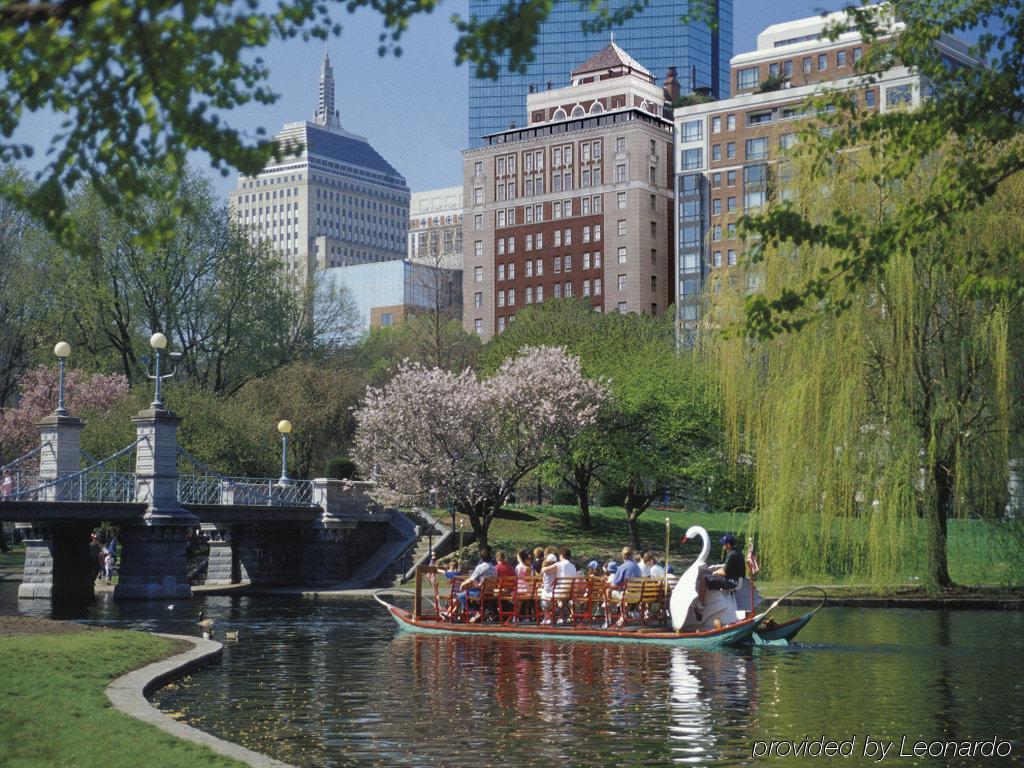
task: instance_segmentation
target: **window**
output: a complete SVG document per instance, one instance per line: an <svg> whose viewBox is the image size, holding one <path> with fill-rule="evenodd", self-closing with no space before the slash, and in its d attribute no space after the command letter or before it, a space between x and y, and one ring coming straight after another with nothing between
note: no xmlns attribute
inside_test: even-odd
<svg viewBox="0 0 1024 768"><path fill-rule="evenodd" d="M571 245L572 239L572 233L571 229L564 229L564 244L567 246Z"/></svg>
<svg viewBox="0 0 1024 768"><path fill-rule="evenodd" d="M504 290L499 290L497 296L497 307L504 307L506 299Z"/></svg>
<svg viewBox="0 0 1024 768"><path fill-rule="evenodd" d="M721 186L722 176L721 172L717 172L712 175L712 187L717 188Z"/></svg>
<svg viewBox="0 0 1024 768"><path fill-rule="evenodd" d="M731 249L728 252L728 264L731 266L735 266L737 263L737 255L735 250Z"/></svg>
<svg viewBox="0 0 1024 768"><path fill-rule="evenodd" d="M790 148L796 145L796 141L797 135L794 133L784 133L779 136L779 143L780 149L785 150Z"/></svg>
<svg viewBox="0 0 1024 768"><path fill-rule="evenodd" d="M726 153L728 159L735 159L736 155L736 147L735 142L728 142L726 146Z"/></svg>
<svg viewBox="0 0 1024 768"><path fill-rule="evenodd" d="M811 57L804 57L802 60L802 70L804 74L810 74L812 70L812 61Z"/></svg>
<svg viewBox="0 0 1024 768"><path fill-rule="evenodd" d="M552 205L552 219L560 219L562 216L562 209L561 202L554 202Z"/></svg>
<svg viewBox="0 0 1024 768"><path fill-rule="evenodd" d="M700 148L693 148L691 149L684 149L681 154L681 166L684 170L689 169L697 169L701 167L702 163L702 152Z"/></svg>
<svg viewBox="0 0 1024 768"><path fill-rule="evenodd" d="M482 161L478 161L474 163L474 175L478 177L482 176ZM319 196L319 189L318 194Z"/></svg>
<svg viewBox="0 0 1024 768"><path fill-rule="evenodd" d="M563 293L564 297L568 298L572 296L572 287L571 283L567 282L564 285L564 289Z"/></svg>
<svg viewBox="0 0 1024 768"><path fill-rule="evenodd" d="M845 67L847 54L845 50L837 51L837 67Z"/></svg>
<svg viewBox="0 0 1024 768"><path fill-rule="evenodd" d="M536 276L543 276L544 272L544 263L542 259L537 259L535 263L536 271Z"/></svg>
<svg viewBox="0 0 1024 768"><path fill-rule="evenodd" d="M653 293L657 291L657 277L654 275L650 275L650 289Z"/></svg>
<svg viewBox="0 0 1024 768"><path fill-rule="evenodd" d="M712 161L716 161L716 162L721 160L721 144L714 144L712 147Z"/></svg>
<svg viewBox="0 0 1024 768"><path fill-rule="evenodd" d="M625 137L616 137L616 153L620 154L625 153L626 149L626 141Z"/></svg>
<svg viewBox="0 0 1024 768"><path fill-rule="evenodd" d="M507 271L509 280L515 280L515 263L509 263Z"/></svg>
<svg viewBox="0 0 1024 768"><path fill-rule="evenodd" d="M480 231L482 228L482 214L475 214L473 220L473 227L474 231Z"/></svg>
<svg viewBox="0 0 1024 768"><path fill-rule="evenodd" d="M506 172L506 165L504 156L496 159L497 169L497 174L503 176Z"/></svg>
<svg viewBox="0 0 1024 768"><path fill-rule="evenodd" d="M712 232L712 241L720 241L722 238L722 225L714 225Z"/></svg>
<svg viewBox="0 0 1024 768"><path fill-rule="evenodd" d="M585 225L582 229L582 243L590 243L590 237L591 229L589 225Z"/></svg>
<svg viewBox="0 0 1024 768"><path fill-rule="evenodd" d="M827 54L819 54L818 56L817 67L819 71L827 70Z"/></svg>
<svg viewBox="0 0 1024 768"><path fill-rule="evenodd" d="M504 331L506 327L506 317L498 317L498 329L499 333Z"/></svg>
<svg viewBox="0 0 1024 768"><path fill-rule="evenodd" d="M766 167L762 165L754 165L744 168L744 210L761 207L764 203L767 178Z"/></svg>
<svg viewBox="0 0 1024 768"><path fill-rule="evenodd" d="M875 91L871 89L867 89L864 94L865 106L869 108L873 108L876 106Z"/></svg>
<svg viewBox="0 0 1024 768"><path fill-rule="evenodd" d="M555 256L554 261L553 272L557 274L561 272L561 256Z"/></svg>
<svg viewBox="0 0 1024 768"><path fill-rule="evenodd" d="M732 212L736 210L736 203L737 199L734 195L727 198L727 211Z"/></svg>
<svg viewBox="0 0 1024 768"><path fill-rule="evenodd" d="M504 263L498 265L497 279L502 282L505 278L505 267Z"/></svg>
<svg viewBox="0 0 1024 768"><path fill-rule="evenodd" d="M533 301L533 288L528 286L525 290L525 304L531 304Z"/></svg>
<svg viewBox="0 0 1024 768"><path fill-rule="evenodd" d="M530 252L533 248L533 234L525 234L525 250Z"/></svg>
<svg viewBox="0 0 1024 768"><path fill-rule="evenodd" d="M480 283L478 282L482 282L483 276L483 269L480 265L474 268L474 281Z"/></svg>
<svg viewBox="0 0 1024 768"><path fill-rule="evenodd" d="M627 274L619 274L617 277L617 287L619 291L625 291L627 284Z"/></svg>
<svg viewBox="0 0 1024 768"><path fill-rule="evenodd" d="M700 227L695 225L687 225L680 227L680 242L683 248L695 248L699 246L701 237L700 232Z"/></svg>
<svg viewBox="0 0 1024 768"><path fill-rule="evenodd" d="M585 252L583 256L583 269L587 270L591 268L591 255L589 252Z"/></svg>
<svg viewBox="0 0 1024 768"><path fill-rule="evenodd" d="M721 133L721 116L714 116L711 121L711 127L712 133Z"/></svg>
<svg viewBox="0 0 1024 768"><path fill-rule="evenodd" d="M534 219L533 212L534 210L532 206L526 206L524 209L524 223L532 223Z"/></svg>
<svg viewBox="0 0 1024 768"><path fill-rule="evenodd" d="M617 208L622 209L626 208L627 204L626 193L624 192L618 192L617 195Z"/></svg>
<svg viewBox="0 0 1024 768"><path fill-rule="evenodd" d="M505 241L503 237L497 241L497 247L496 251L498 255L503 255L505 252Z"/></svg>
<svg viewBox="0 0 1024 768"><path fill-rule="evenodd" d="M479 257L483 255L483 240L476 240L474 243L474 256Z"/></svg>
<svg viewBox="0 0 1024 768"><path fill-rule="evenodd" d="M657 198L655 194L650 194L649 201L649 208L651 212L656 212L657 208Z"/></svg>
<svg viewBox="0 0 1024 768"><path fill-rule="evenodd" d="M602 289L602 279L598 278L594 280L594 296L601 295Z"/></svg>
<svg viewBox="0 0 1024 768"><path fill-rule="evenodd" d="M626 180L626 168L625 164L617 164L615 174L616 172L615 182L622 182Z"/></svg>
<svg viewBox="0 0 1024 768"><path fill-rule="evenodd" d="M511 254L515 253L515 237L508 237L508 253Z"/></svg>
<svg viewBox="0 0 1024 768"><path fill-rule="evenodd" d="M780 73L780 66L778 62L774 62L769 65L769 74L770 78L777 78Z"/></svg>
<svg viewBox="0 0 1024 768"><path fill-rule="evenodd" d="M617 221L617 235L621 237L626 235L626 222L623 218Z"/></svg>
<svg viewBox="0 0 1024 768"><path fill-rule="evenodd" d="M555 283L554 288L554 298L561 298L561 283Z"/></svg>
<svg viewBox="0 0 1024 768"><path fill-rule="evenodd" d="M601 213L602 209L602 199L600 195L592 197L592 211L595 215ZM595 184L601 183L599 181L595 181Z"/></svg>
<svg viewBox="0 0 1024 768"><path fill-rule="evenodd" d="M722 251L714 251L712 255L712 267L720 267L722 264Z"/></svg>
<svg viewBox="0 0 1024 768"><path fill-rule="evenodd" d="M533 277L533 261L528 259L525 263L525 277Z"/></svg>
<svg viewBox="0 0 1024 768"><path fill-rule="evenodd" d="M496 212L496 227L502 227L506 226L506 213L503 209Z"/></svg>
<svg viewBox="0 0 1024 768"><path fill-rule="evenodd" d="M772 122L772 111L765 111L767 112L753 113L747 113L746 120L748 126L753 125L766 124Z"/></svg>
<svg viewBox="0 0 1024 768"><path fill-rule="evenodd" d="M617 257L618 263L626 263L627 257L626 251L626 247L620 246L617 250Z"/></svg>
<svg viewBox="0 0 1024 768"><path fill-rule="evenodd" d="M783 74L787 79L792 77L793 73L793 60L786 60L783 64Z"/></svg>
<svg viewBox="0 0 1024 768"><path fill-rule="evenodd" d="M655 221L650 221L650 233L652 238L656 238L657 234L657 226Z"/></svg>
<svg viewBox="0 0 1024 768"><path fill-rule="evenodd" d="M515 306L515 289L508 289L508 306Z"/></svg>
<svg viewBox="0 0 1024 768"><path fill-rule="evenodd" d="M736 170L731 170L727 172L727 186L735 186L736 182Z"/></svg>
<svg viewBox="0 0 1024 768"><path fill-rule="evenodd" d="M756 66L738 70L736 76L736 86L738 90L750 89L756 87L759 83L759 68Z"/></svg>
<svg viewBox="0 0 1024 768"><path fill-rule="evenodd" d="M474 330L478 335L482 335L483 331L483 323L481 318L474 318Z"/></svg>
<svg viewBox="0 0 1024 768"><path fill-rule="evenodd" d="M560 247L562 243L562 231L557 229L554 232L554 239L553 243L554 247Z"/></svg>
<svg viewBox="0 0 1024 768"><path fill-rule="evenodd" d="M735 239L737 234L736 223L728 223L727 226L727 235L729 239Z"/></svg>
<svg viewBox="0 0 1024 768"><path fill-rule="evenodd" d="M896 107L902 104L910 104L912 101L912 93L910 84L906 84L886 88L886 107Z"/></svg>
<svg viewBox="0 0 1024 768"><path fill-rule="evenodd" d="M544 298L544 290L543 286L536 286L536 302L543 302Z"/></svg>
<svg viewBox="0 0 1024 768"><path fill-rule="evenodd" d="M698 141L702 139L702 120L694 120L682 124L680 128L680 140L684 142ZM655 150L654 146L654 140L651 141L652 146L651 148L652 154Z"/></svg>
<svg viewBox="0 0 1024 768"><path fill-rule="evenodd" d="M861 60L862 56L862 47L855 47L853 50L853 60L855 64Z"/></svg>
<svg viewBox="0 0 1024 768"><path fill-rule="evenodd" d="M717 198L712 201L712 213L715 215L720 215L722 212L722 200L719 198Z"/></svg>
<svg viewBox="0 0 1024 768"><path fill-rule="evenodd" d="M765 159L768 153L768 142L767 137L759 137L746 140L745 144L746 160Z"/></svg>
<svg viewBox="0 0 1024 768"><path fill-rule="evenodd" d="M593 264L595 269L600 269L602 265L602 255L600 251L593 252Z"/></svg>
<svg viewBox="0 0 1024 768"><path fill-rule="evenodd" d="M582 296L586 297L590 296L590 280L583 280Z"/></svg>
<svg viewBox="0 0 1024 768"><path fill-rule="evenodd" d="M586 162L590 162L590 146L588 143L584 143L581 147L581 161Z"/></svg>
<svg viewBox="0 0 1024 768"><path fill-rule="evenodd" d="M602 141L594 141L592 147L593 145L593 158L596 160L600 159L602 155Z"/></svg>
<svg viewBox="0 0 1024 768"><path fill-rule="evenodd" d="M735 114L728 114L727 117L727 130L731 131L735 130L736 126L736 118Z"/></svg>
<svg viewBox="0 0 1024 768"><path fill-rule="evenodd" d="M482 205L484 201L483 200L483 188L474 188L474 197L473 201L475 205Z"/></svg>
<svg viewBox="0 0 1024 768"><path fill-rule="evenodd" d="M555 166L561 166L562 162L562 151L561 147L556 147L552 149L552 164Z"/></svg>

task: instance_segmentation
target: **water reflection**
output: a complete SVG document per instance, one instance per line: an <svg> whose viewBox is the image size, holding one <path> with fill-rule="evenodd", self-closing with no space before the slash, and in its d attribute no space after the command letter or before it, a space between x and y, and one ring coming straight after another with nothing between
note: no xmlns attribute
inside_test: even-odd
<svg viewBox="0 0 1024 768"><path fill-rule="evenodd" d="M0 609L196 635L198 610L218 621L218 631L238 630L240 642L227 645L223 661L158 693L159 705L201 728L300 766L524 766L748 765L754 739L852 738L1016 738L1011 764L1022 755L1024 681L1018 671L1024 645L1024 615L1000 613L828 609L804 631L807 644L797 650L698 651L647 645L523 641L478 637L403 635L375 604L216 597L179 604L97 602L73 606L13 600L11 590L0 587ZM923 759L916 765L973 765L979 763ZM835 765L829 761L804 760L801 765Z"/></svg>

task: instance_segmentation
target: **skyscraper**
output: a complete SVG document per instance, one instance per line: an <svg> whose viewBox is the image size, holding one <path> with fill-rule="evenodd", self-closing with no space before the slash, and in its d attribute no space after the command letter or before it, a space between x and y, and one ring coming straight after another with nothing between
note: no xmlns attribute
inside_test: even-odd
<svg viewBox="0 0 1024 768"><path fill-rule="evenodd" d="M503 68L496 80L478 79L469 71L469 147L477 147L485 144L481 137L527 124L526 97L529 92L565 87L568 73L608 41L606 33L584 35L580 23L593 15L575 3L564 0L555 4L548 19L542 24L533 60L523 74L513 73ZM693 87L710 89L712 97L723 98L729 95L729 63L732 53L732 0L716 0L718 25L714 30L702 23L681 24L680 18L688 10L689 0L651 0L648 7L614 31L614 40L657 78L663 78L669 67L676 67L683 94ZM498 14L505 0L469 0L469 14L483 20ZM608 0L612 10L628 0Z"/></svg>
<svg viewBox="0 0 1024 768"><path fill-rule="evenodd" d="M291 141L302 145L301 152L272 162L256 177L240 176L237 189L228 197L233 217L237 224L250 228L254 236L268 243L289 273L304 281L318 270L339 266L405 258L410 194L404 177L371 146L366 138L343 130L336 107L333 70L326 53L320 71L314 121L287 123L274 139L283 145Z"/></svg>

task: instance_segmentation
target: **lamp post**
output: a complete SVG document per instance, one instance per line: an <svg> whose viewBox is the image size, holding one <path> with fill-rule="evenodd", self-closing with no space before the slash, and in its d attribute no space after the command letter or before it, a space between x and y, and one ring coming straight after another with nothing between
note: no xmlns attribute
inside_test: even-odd
<svg viewBox="0 0 1024 768"><path fill-rule="evenodd" d="M160 369L161 351L165 349L167 345L167 337L159 331L151 335L149 342L155 354L155 396L151 406L154 410L161 410L165 407L162 401L162 380Z"/></svg>
<svg viewBox="0 0 1024 768"><path fill-rule="evenodd" d="M287 472L287 458L288 436L292 429L292 425L289 420L283 419L278 422L277 428L282 438L282 452L281 475L279 482L280 485L288 485L290 482Z"/></svg>
<svg viewBox="0 0 1024 768"><path fill-rule="evenodd" d="M66 341L60 341L55 346L53 352L58 359L59 367L58 402L57 407L54 413L59 416L67 416L68 412L65 406L65 365L66 359L71 355L71 347Z"/></svg>

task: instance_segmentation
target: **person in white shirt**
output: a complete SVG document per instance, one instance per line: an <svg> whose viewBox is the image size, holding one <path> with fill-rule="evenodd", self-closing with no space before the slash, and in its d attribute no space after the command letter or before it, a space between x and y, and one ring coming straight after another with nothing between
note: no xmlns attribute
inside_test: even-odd
<svg viewBox="0 0 1024 768"><path fill-rule="evenodd" d="M651 567L654 562L654 556L651 551L647 551L642 556L640 564L639 563L641 577L651 577Z"/></svg>
<svg viewBox="0 0 1024 768"><path fill-rule="evenodd" d="M557 563L557 575L561 578L566 578L578 576L578 572L571 560L571 552L569 547L562 547L559 551L559 559Z"/></svg>

